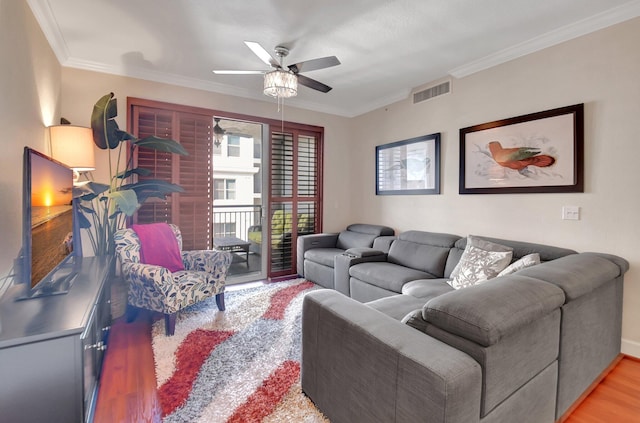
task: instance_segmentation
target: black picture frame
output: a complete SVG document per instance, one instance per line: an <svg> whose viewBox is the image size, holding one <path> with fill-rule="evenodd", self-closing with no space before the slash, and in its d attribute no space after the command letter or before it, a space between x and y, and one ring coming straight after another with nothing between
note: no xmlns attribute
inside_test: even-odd
<svg viewBox="0 0 640 423"><path fill-rule="evenodd" d="M440 132L382 145L376 147L376 195L427 195L440 194Z"/></svg>
<svg viewBox="0 0 640 423"><path fill-rule="evenodd" d="M584 103L573 105L491 122L460 129L460 157L459 194L553 193L570 192L584 192Z"/></svg>

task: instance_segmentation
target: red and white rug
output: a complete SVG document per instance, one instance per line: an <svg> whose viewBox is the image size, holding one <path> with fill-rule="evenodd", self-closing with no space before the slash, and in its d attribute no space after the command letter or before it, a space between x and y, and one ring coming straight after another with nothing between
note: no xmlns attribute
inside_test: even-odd
<svg viewBox="0 0 640 423"><path fill-rule="evenodd" d="M328 422L303 393L300 386L301 320L302 300L305 294L317 286L301 278L238 291L227 292L225 296L226 312L218 312L214 298L193 306L178 315L174 337L164 336L164 321L160 320L153 325L152 334L159 397L162 408L163 422L268 422Z"/></svg>

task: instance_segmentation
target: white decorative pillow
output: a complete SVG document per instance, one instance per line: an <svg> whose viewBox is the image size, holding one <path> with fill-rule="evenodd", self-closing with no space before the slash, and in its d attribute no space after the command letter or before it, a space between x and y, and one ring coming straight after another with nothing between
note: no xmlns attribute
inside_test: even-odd
<svg viewBox="0 0 640 423"><path fill-rule="evenodd" d="M538 253L532 253L523 257L509 265L509 266L500 272L497 276L503 276L511 274L521 269L535 265L540 264L540 257Z"/></svg>
<svg viewBox="0 0 640 423"><path fill-rule="evenodd" d="M454 289L458 289L478 284L495 277L510 264L513 252L511 248L469 235L467 239L467 244L459 262L451 273L451 278L448 282Z"/></svg>

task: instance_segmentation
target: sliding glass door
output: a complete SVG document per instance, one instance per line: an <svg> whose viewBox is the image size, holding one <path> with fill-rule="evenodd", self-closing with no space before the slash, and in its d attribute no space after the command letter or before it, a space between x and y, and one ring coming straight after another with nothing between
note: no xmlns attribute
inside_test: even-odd
<svg viewBox="0 0 640 423"><path fill-rule="evenodd" d="M264 125L259 123L216 117L214 123L218 125L218 136L214 138L212 153L213 170L212 175L213 196L212 237L212 247L220 249L227 249L233 253L233 262L228 275L228 283L236 283L266 279L266 246L263 241L266 237L266 227L263 231L263 166L262 162L263 152Z"/></svg>

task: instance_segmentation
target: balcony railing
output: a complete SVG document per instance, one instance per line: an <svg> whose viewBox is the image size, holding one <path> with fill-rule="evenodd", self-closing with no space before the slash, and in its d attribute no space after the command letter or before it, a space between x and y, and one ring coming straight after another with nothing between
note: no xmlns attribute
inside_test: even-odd
<svg viewBox="0 0 640 423"><path fill-rule="evenodd" d="M248 242L248 230L251 226L260 225L262 220L262 206L258 205L214 205L213 210L213 217L212 238L227 237L236 237Z"/></svg>

